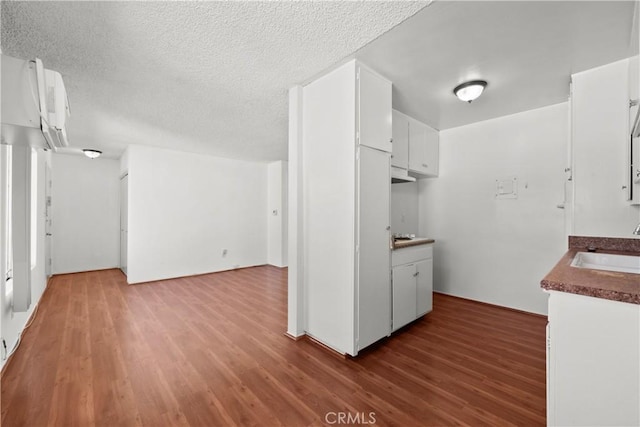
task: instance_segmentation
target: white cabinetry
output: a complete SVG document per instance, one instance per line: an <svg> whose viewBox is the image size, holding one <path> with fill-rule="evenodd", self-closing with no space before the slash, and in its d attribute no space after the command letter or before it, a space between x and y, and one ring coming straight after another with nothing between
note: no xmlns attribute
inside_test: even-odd
<svg viewBox="0 0 640 427"><path fill-rule="evenodd" d="M390 259L389 239L390 209L390 154L366 147L360 147L357 165L357 204L355 221L357 226L356 237L356 306L357 310L356 327L356 351L363 348L390 334L390 285L389 281Z"/></svg>
<svg viewBox="0 0 640 427"><path fill-rule="evenodd" d="M572 75L571 104L571 139L570 160L572 164L572 189L568 194L573 197L569 204L573 209L571 234L590 236L628 237L639 222L638 208L629 207L629 201L638 198L628 192L640 190L638 184L630 184L629 139L629 60L626 59Z"/></svg>
<svg viewBox="0 0 640 427"><path fill-rule="evenodd" d="M432 311L433 271L433 244L422 245L398 249L392 252L392 327L394 331L429 312Z"/></svg>
<svg viewBox="0 0 640 427"><path fill-rule="evenodd" d="M355 61L351 61L304 87L302 105L302 180L305 185L303 195L303 251L306 333L336 351L353 355L366 346L391 334L391 306L389 230L390 218L390 183L391 83Z"/></svg>
<svg viewBox="0 0 640 427"><path fill-rule="evenodd" d="M439 168L439 132L423 123L398 111L393 110L393 147L392 166L408 170L413 176L438 176Z"/></svg>
<svg viewBox="0 0 640 427"><path fill-rule="evenodd" d="M357 70L358 96L358 132L359 144L383 151L392 152L392 112L391 108L392 96L392 86L391 82L383 78L365 67L358 66Z"/></svg>
<svg viewBox="0 0 640 427"><path fill-rule="evenodd" d="M398 167L407 170L409 162L409 117L393 109L393 145L392 158L391 162L392 166Z"/></svg>
<svg viewBox="0 0 640 427"><path fill-rule="evenodd" d="M640 305L554 291L549 291L549 322L547 330L547 377L548 391L547 396L548 426L582 426L586 425L611 426L640 426Z"/></svg>
<svg viewBox="0 0 640 427"><path fill-rule="evenodd" d="M439 133L432 128L412 118L409 123L409 171L419 174L429 176L438 176L439 151Z"/></svg>
<svg viewBox="0 0 640 427"><path fill-rule="evenodd" d="M639 62L639 56L629 59L629 99L636 101L635 105L630 105L629 114L629 133L631 136L629 139L629 146L627 150L629 157L628 162L629 166L628 171L628 194L627 198L631 205L640 205L640 107L638 103L640 96L640 92L639 88L640 82L638 74L640 69Z"/></svg>

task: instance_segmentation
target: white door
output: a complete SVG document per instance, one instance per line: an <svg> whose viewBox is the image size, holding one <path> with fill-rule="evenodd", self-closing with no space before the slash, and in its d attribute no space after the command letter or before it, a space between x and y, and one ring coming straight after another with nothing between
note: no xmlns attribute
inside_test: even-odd
<svg viewBox="0 0 640 427"><path fill-rule="evenodd" d="M383 151L392 152L392 104L391 100L392 92L392 86L390 82L370 71L365 68L359 67L359 75L358 120L359 124L360 144Z"/></svg>
<svg viewBox="0 0 640 427"><path fill-rule="evenodd" d="M359 149L358 193L357 227L357 308L357 350L361 349L390 334L391 330L390 244L389 224L390 218L390 154L362 146Z"/></svg>
<svg viewBox="0 0 640 427"><path fill-rule="evenodd" d="M46 277L49 278L52 274L52 201L51 197L52 192L51 169L50 165L46 163L45 174L45 246L45 263Z"/></svg>
<svg viewBox="0 0 640 427"><path fill-rule="evenodd" d="M392 271L393 289L393 331L394 331L416 319L416 268L414 264L408 264L394 267Z"/></svg>
<svg viewBox="0 0 640 427"><path fill-rule="evenodd" d="M128 261L127 263L128 235L128 175L121 178L120 189L120 262L120 269L127 275Z"/></svg>
<svg viewBox="0 0 640 427"><path fill-rule="evenodd" d="M432 311L433 291L433 259L427 259L416 263L417 281L417 317L421 316Z"/></svg>

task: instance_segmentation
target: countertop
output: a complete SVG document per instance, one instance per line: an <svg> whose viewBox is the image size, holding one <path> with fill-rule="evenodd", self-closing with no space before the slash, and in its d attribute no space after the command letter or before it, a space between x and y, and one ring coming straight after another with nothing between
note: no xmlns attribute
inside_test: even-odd
<svg viewBox="0 0 640 427"><path fill-rule="evenodd" d="M569 249L556 265L545 277L541 282L541 288L546 289L635 304L640 304L640 275L631 273L607 271L573 267L570 265L577 252L586 252L589 246L596 248L598 253L606 253L626 255L640 255L640 239L593 238L569 236Z"/></svg>
<svg viewBox="0 0 640 427"><path fill-rule="evenodd" d="M393 241L391 247L392 250L409 247L433 243L436 241L430 238L416 237L409 240L401 240Z"/></svg>

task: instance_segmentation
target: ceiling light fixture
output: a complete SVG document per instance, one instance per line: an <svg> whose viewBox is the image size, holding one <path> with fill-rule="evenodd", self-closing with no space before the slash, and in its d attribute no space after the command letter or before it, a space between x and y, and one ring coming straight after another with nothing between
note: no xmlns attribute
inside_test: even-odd
<svg viewBox="0 0 640 427"><path fill-rule="evenodd" d="M101 151L93 149L82 149L83 152L88 158L93 159L94 159L100 156L102 153Z"/></svg>
<svg viewBox="0 0 640 427"><path fill-rule="evenodd" d="M481 95L487 85L487 82L483 80L473 80L461 84L454 88L453 93L461 100L470 103Z"/></svg>

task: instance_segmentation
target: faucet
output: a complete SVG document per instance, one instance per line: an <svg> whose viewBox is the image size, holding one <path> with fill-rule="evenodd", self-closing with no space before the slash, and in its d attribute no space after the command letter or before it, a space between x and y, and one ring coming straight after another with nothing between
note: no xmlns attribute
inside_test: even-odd
<svg viewBox="0 0 640 427"><path fill-rule="evenodd" d="M638 235L640 235L640 224L638 224L638 225L633 232L633 234Z"/></svg>

